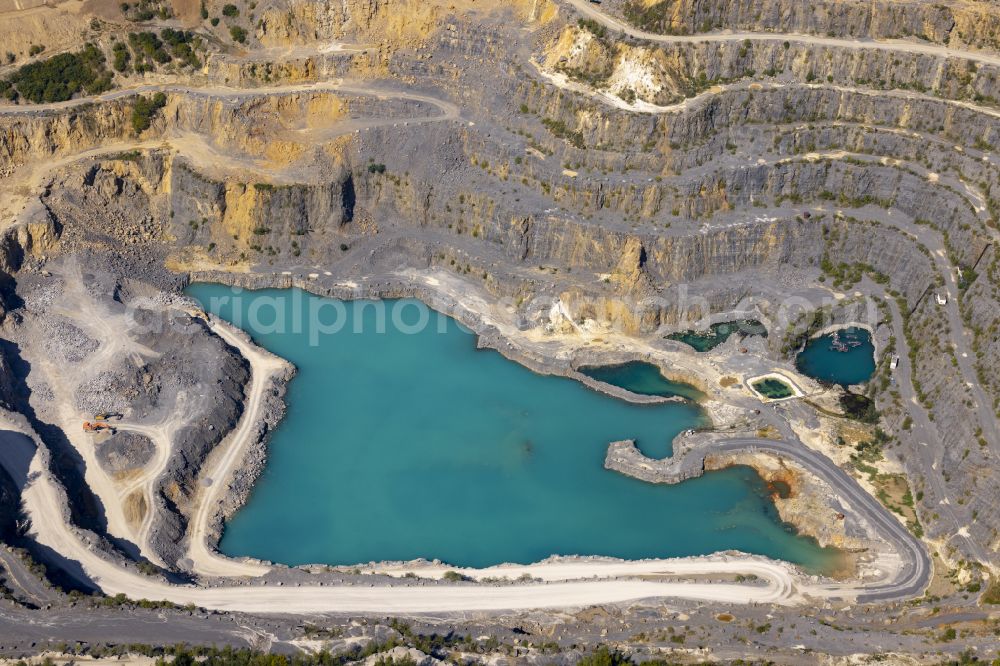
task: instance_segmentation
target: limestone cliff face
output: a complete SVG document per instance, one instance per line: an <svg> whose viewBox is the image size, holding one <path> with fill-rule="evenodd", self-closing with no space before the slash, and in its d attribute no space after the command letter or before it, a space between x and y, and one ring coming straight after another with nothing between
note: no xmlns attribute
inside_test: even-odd
<svg viewBox="0 0 1000 666"><path fill-rule="evenodd" d="M56 250L61 230L61 224L43 207L39 207L39 213L33 221L13 227L5 233L0 245L0 271L10 274L19 269L24 259L28 256L39 259Z"/></svg>
<svg viewBox="0 0 1000 666"><path fill-rule="evenodd" d="M786 0L767 0L751 3L727 0L626 0L624 13L634 23L647 29L663 33L686 34L715 29L778 31L854 37L890 38L918 37L929 41L955 46L967 45L979 48L997 48L1000 24L988 4L959 0L934 4L915 0L879 0L872 2L861 0L824 0L813 3L790 2Z"/></svg>
<svg viewBox="0 0 1000 666"><path fill-rule="evenodd" d="M821 82L844 87L927 91L945 99L1000 99L999 68L989 64L974 65L959 58L942 61L936 56L871 49L842 49L791 41L787 45L780 41L745 41L636 45L606 37L604 33L596 34L586 27L569 26L547 47L544 67L551 71L561 71L579 81L603 90L627 103L641 101L659 105L668 105L709 90L713 85L757 78L762 74L805 83Z"/></svg>
<svg viewBox="0 0 1000 666"><path fill-rule="evenodd" d="M734 273L747 269L780 262L788 263L798 252L809 252L818 237L818 229L794 222L774 222L770 224L731 228L697 236L650 236L625 234L562 220L535 224L534 241L529 249L528 260L541 260L606 272L616 270L628 251L634 251L639 241L645 256L641 270L656 284L662 286L674 283L689 282L708 276Z"/></svg>
<svg viewBox="0 0 1000 666"><path fill-rule="evenodd" d="M346 145L325 155L319 183L286 185L253 176L208 173L189 158L164 163L162 184L150 174L135 174L142 187L170 200L159 210L173 214L165 233L180 246L213 253L214 260L225 265L261 263L276 257L322 257L372 226L370 220L393 221L393 226L421 226L500 249L506 256L528 265L553 264L598 275L614 275L612 291L631 296L712 277L781 266L815 270L824 250L823 223L783 220L732 226L704 234L678 235L641 229L627 232L616 226L534 214L480 192L439 182L430 176L468 153L499 163L504 147L470 130L430 125L418 138L435 142L436 149L411 177L381 177L366 172L356 147ZM532 161L515 165L508 156L499 171L514 180L528 175L548 182L555 197L585 212L612 210L652 217L675 211L680 217L706 217L761 201L792 197L809 200L828 190L850 200L889 201L911 216L925 216L949 232L961 257L983 249L975 232L975 216L960 196L943 188L928 188L923 178L885 165L803 160L725 170L640 184L573 180ZM284 136L355 112L393 114L427 113L408 102L380 103L311 92L274 96L236 103L214 100L172 101L149 135L209 135L222 153L291 166L303 153L302 141L284 141ZM661 118L624 116L606 119L594 132L609 143L651 131L665 136L712 137L722 128L756 118L765 123L789 119L790 91L721 96L711 104ZM67 150L70 136L92 144L100 140L99 112L89 110L9 124L7 136L19 159L42 158L47 152ZM846 234L834 251L901 277L899 287L905 293L926 288L927 260L906 250L906 241L888 234ZM811 90L800 92L836 118L893 117L906 111L890 103L877 107L865 96ZM725 150L725 135L688 151L643 154L647 162L708 160ZM881 147L917 152L920 142L903 136ZM47 144L27 141L37 131L60 139ZM853 138L861 148L870 146L873 134L858 132ZM948 117L955 128L967 126L959 108ZM641 322L629 322L628 329L641 331L656 322L643 317ZM401 145L401 152L418 154L420 140L407 134L414 146ZM108 167L119 179L126 175L121 164ZM619 308L612 299L607 306L589 302L597 310ZM116 192L119 186L102 178L96 182ZM371 140L378 145L384 138L374 133ZM596 159L614 159L597 150ZM584 308L589 297L574 298ZM879 252L887 238L894 244Z"/></svg>
<svg viewBox="0 0 1000 666"><path fill-rule="evenodd" d="M420 102L399 99L381 100L372 97L326 92L306 91L255 97L233 101L207 97L169 96L166 108L154 118L151 128L138 135L132 130L130 118L135 99L131 97L63 112L53 112L29 116L7 116L0 118L0 174L9 174L14 168L45 160L51 167L59 167L51 158L92 150L95 157L106 157L127 152L137 144L147 148L161 145L164 139L171 141L183 152L194 152L206 162L223 163L242 156L267 160L266 167L283 166L302 156L313 131L321 140L326 138L323 133L353 114L373 119L433 115L435 110Z"/></svg>
<svg viewBox="0 0 1000 666"><path fill-rule="evenodd" d="M100 109L83 109L77 112L44 114L29 116L4 117L0 123L0 174L6 174L12 168L43 157L50 157L69 152L75 152L104 143L109 143L130 135L129 120L131 106L126 100L102 105Z"/></svg>
<svg viewBox="0 0 1000 666"><path fill-rule="evenodd" d="M238 263L281 254L286 257L299 256L305 249L324 253L343 240L340 229L355 219L355 195L353 191L353 176L345 169L330 174L332 180L324 184L277 186L259 183L251 184L229 181L214 181L202 176L181 162L171 171L170 198L174 214L170 231L180 248L191 246L209 249L220 263Z"/></svg>
<svg viewBox="0 0 1000 666"><path fill-rule="evenodd" d="M33 207L36 212L31 221L9 227L0 236L0 291L5 288L12 275L21 269L27 258L37 260L57 251L62 228L61 224L44 205L37 204Z"/></svg>
<svg viewBox="0 0 1000 666"><path fill-rule="evenodd" d="M350 33L358 33L368 30L373 20L381 14L390 3L386 0L346 0L342 2L292 2L285 8L267 9L262 13L257 32L258 37L265 46L281 46L339 39Z"/></svg>
<svg viewBox="0 0 1000 666"><path fill-rule="evenodd" d="M257 31L258 38L265 46L283 46L344 39L348 38L366 44L384 44L394 49L418 44L443 28L447 17L469 10L460 3L445 2L437 0L326 0L322 2L290 2L287 7L267 9L262 13ZM476 7L488 11L502 11L513 10L517 16L528 19L533 2L524 0L487 0Z"/></svg>

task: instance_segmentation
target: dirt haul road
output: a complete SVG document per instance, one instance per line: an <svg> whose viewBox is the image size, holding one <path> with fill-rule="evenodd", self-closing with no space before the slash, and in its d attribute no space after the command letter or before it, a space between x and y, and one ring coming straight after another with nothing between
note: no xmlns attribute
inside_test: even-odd
<svg viewBox="0 0 1000 666"><path fill-rule="evenodd" d="M523 585L454 585L414 586L396 585L323 587L319 586L287 587L258 585L205 588L190 586L177 586L123 568L95 551L68 522L66 492L55 482L37 452L31 460L23 498L39 542L76 562L107 595L123 594L134 599L165 599L181 605L192 604L209 609L251 612L319 613L324 612L382 612L405 613L569 607L593 604L625 602L647 598L674 597L726 603L795 603L805 600L796 589L791 571L782 564L755 559L719 558L697 558L669 561L621 562L617 561L557 562L476 570L473 577L516 577L525 573L546 582ZM752 574L767 583L746 585L645 580L565 580L580 577L618 578L628 576L716 576L724 574ZM0 423L0 463L17 465L4 457L12 438L23 439L16 424Z"/></svg>
<svg viewBox="0 0 1000 666"><path fill-rule="evenodd" d="M827 587L802 583L790 565L749 556L715 556L653 561L582 560L566 559L527 565L509 565L461 572L473 579L498 578L516 579L526 575L540 582L514 585L473 584L418 586L399 584L283 587L273 584L209 587L171 585L158 578L144 576L104 557L68 520L68 502L65 491L54 480L37 451L28 463L4 459L3 451L18 449L4 446L0 448L0 462L13 472L31 466L19 475L30 480L22 495L39 542L80 565L84 573L107 594L122 594L135 599L161 599L218 610L302 613L333 612L389 612L402 613L505 610L626 602L649 598L683 598L724 603L808 603L810 598L835 596L850 599L867 591L863 585ZM228 559L208 547L208 529L233 469L239 464L257 434L256 427L266 390L273 375L282 370L286 362L254 346L242 333L218 321L209 323L213 330L247 357L253 370L244 416L207 464L205 489L193 519L191 557L196 572L208 576L256 577L271 570L263 564ZM676 581L676 577L709 577L751 573L765 584L747 584ZM442 578L447 569L442 566L401 566L389 568L384 573L400 577L411 571L428 578ZM16 437L17 425L8 424L2 438ZM732 445L746 447L747 442L736 442Z"/></svg>
<svg viewBox="0 0 1000 666"><path fill-rule="evenodd" d="M588 0L561 0L581 15L596 21L609 29L642 40L661 43L690 43L752 41L782 42L786 41L833 48L880 50L923 55L944 58L954 58L1000 66L1000 56L980 52L960 50L934 44L913 42L896 39L876 40L868 38L862 39L850 39L795 33L771 32L728 32L714 33L710 32L687 35L668 35L653 33L636 28L617 18L610 15Z"/></svg>

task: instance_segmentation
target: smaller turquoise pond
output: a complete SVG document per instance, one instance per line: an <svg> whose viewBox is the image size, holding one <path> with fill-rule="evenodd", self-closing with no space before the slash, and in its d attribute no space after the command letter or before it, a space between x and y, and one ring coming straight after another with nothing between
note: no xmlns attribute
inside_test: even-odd
<svg viewBox="0 0 1000 666"><path fill-rule="evenodd" d="M286 394L288 412L270 440L267 463L246 505L226 522L219 549L227 555L255 557L290 565L311 563L345 565L374 561L438 558L454 566L482 567L505 562L531 563L552 555L591 554L635 559L706 554L730 548L787 560L814 570L827 570L839 563L838 553L797 535L779 520L765 483L748 467L733 467L673 486L645 483L602 468L608 443L633 437L646 450L668 455L672 437L703 422L702 410L691 401L639 406L604 395L568 378L536 374L492 351L476 349L475 336L452 320L414 301L340 302L291 290L235 291L219 285L196 284L187 290L211 312L246 329L257 343L294 363L298 371ZM312 316L328 331L320 336L308 322Z"/></svg>
<svg viewBox="0 0 1000 666"><path fill-rule="evenodd" d="M683 342L699 352L706 352L711 350L723 343L733 334L738 334L741 338L749 336L756 336L767 337L767 328L757 320L739 320L737 321L712 324L707 331L699 331L691 330L667 335L667 339Z"/></svg>
<svg viewBox="0 0 1000 666"><path fill-rule="evenodd" d="M875 370L875 352L870 333L864 329L853 327L839 330L827 335L810 340L796 358L796 366L804 374L820 381L846 386L865 382L870 379Z"/></svg>
<svg viewBox="0 0 1000 666"><path fill-rule="evenodd" d="M639 361L633 361L621 364L601 366L581 366L577 371L591 378L629 391L635 394L667 397L678 396L697 401L706 397L701 391L689 384L670 380L664 376L656 365Z"/></svg>

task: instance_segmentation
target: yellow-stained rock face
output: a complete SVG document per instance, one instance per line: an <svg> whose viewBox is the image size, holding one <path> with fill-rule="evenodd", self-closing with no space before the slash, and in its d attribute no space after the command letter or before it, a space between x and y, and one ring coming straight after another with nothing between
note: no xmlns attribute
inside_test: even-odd
<svg viewBox="0 0 1000 666"><path fill-rule="evenodd" d="M231 183L226 185L225 194L225 213L222 219L222 230L230 236L245 239L252 238L256 223L255 209L259 208L260 201L263 195L256 187L235 183Z"/></svg>
<svg viewBox="0 0 1000 666"><path fill-rule="evenodd" d="M449 16L462 16L472 11L512 11L521 19L527 21L551 20L556 10L548 0L425 0L345 0L337 3L293 2L286 8L265 10L261 16L257 36L265 46L286 46L326 40L350 39L372 45L385 44L395 48L401 48L422 42L444 27Z"/></svg>
<svg viewBox="0 0 1000 666"><path fill-rule="evenodd" d="M30 223L18 230L18 240L21 246L37 259L53 252L56 248L59 239L55 224L50 220Z"/></svg>

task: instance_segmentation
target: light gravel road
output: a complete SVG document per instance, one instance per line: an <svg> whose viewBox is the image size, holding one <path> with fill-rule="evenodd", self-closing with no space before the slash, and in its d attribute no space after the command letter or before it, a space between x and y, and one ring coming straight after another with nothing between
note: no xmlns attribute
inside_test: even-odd
<svg viewBox="0 0 1000 666"><path fill-rule="evenodd" d="M29 480L22 495L38 541L78 565L107 594L123 593L132 598L166 599L181 604L192 603L205 608L254 612L423 612L507 610L623 602L649 598L680 598L728 603L808 603L814 598L875 599L905 598L920 593L929 578L929 563L924 549L874 498L827 458L795 442L747 439L719 443L718 450L768 449L793 458L823 478L896 547L904 566L894 580L868 588L862 585L808 584L791 565L748 556L712 557L641 561L570 560L462 571L472 578L531 576L544 584L494 585L481 584L433 585L382 584L376 585L279 587L274 582L220 587L177 586L123 567L108 559L68 522L68 499L36 452L27 464L24 457L1 461L12 473ZM210 328L247 358L252 369L245 410L235 430L229 434L207 463L202 493L192 521L190 556L196 572L206 577L255 577L267 573L269 566L226 558L209 547L206 536L232 474L253 441L267 387L273 374L281 370L286 362L253 345L245 335L222 322L211 319ZM662 580L662 576L707 578L728 573L755 574L765 585ZM413 572L430 577L443 577L444 571L414 565ZM6 449L16 449L0 446L0 460Z"/></svg>
<svg viewBox="0 0 1000 666"><path fill-rule="evenodd" d="M918 593L924 583L927 571L924 558L917 561L910 573L890 587L851 590L838 586L809 586L799 583L790 566L757 558L718 556L655 561L557 561L521 566L504 566L466 572L475 578L498 577L516 578L525 573L544 582L521 585L468 584L421 586L383 584L325 587L319 586L285 587L261 585L211 587L178 586L122 568L95 551L67 521L67 497L36 454L31 461L27 476L31 480L22 494L39 542L79 564L86 573L106 594L124 593L131 598L166 599L179 604L193 604L210 609L255 612L315 613L320 612L386 612L407 613L568 607L656 598L678 598L727 603L811 603L812 597L851 597L858 592L871 599L892 598ZM767 440L734 440L721 446L735 449L770 448L835 476L827 480L859 509L874 511L869 517L892 538L906 539L906 532L891 517L883 518L884 509L827 459L798 445L783 445ZM739 573L756 575L765 585L656 580L660 577L706 577ZM16 426L8 425L1 434L5 441L18 438ZM417 572L432 576L443 575L443 571L415 568Z"/></svg>
<svg viewBox="0 0 1000 666"><path fill-rule="evenodd" d="M925 545L918 539L874 497L826 456L798 442L780 441L765 439L733 439L719 443L712 448L712 452L758 451L771 452L791 458L830 484L839 497L847 501L853 509L873 525L881 536L889 541L901 558L902 572L895 580L855 590L858 594L858 600L863 602L902 599L919 596L928 585L932 574L932 564ZM839 587L820 587L809 591L818 596L835 596Z"/></svg>
<svg viewBox="0 0 1000 666"><path fill-rule="evenodd" d="M643 40L667 44L684 43L690 44L741 41L793 42L834 48L880 50L923 55L944 58L957 58L991 65L1000 66L1000 56L984 52L959 50L935 44L892 39L876 40L870 38L860 39L849 39L797 33L767 32L711 32L686 35L668 35L653 33L636 28L602 10L599 6L587 0L557 0L571 6L576 12L601 24L610 29Z"/></svg>
<svg viewBox="0 0 1000 666"><path fill-rule="evenodd" d="M274 376L289 366L287 362L254 345L230 325L211 316L208 323L212 330L228 344L237 349L251 365L251 379L246 391L245 409L236 427L213 452L199 480L202 491L196 500L197 504L188 532L190 543L188 554L194 571L203 576L260 576L270 571L267 566L225 557L207 545L208 531L223 499L236 466L241 463L257 435L256 428L260 418L264 393Z"/></svg>
<svg viewBox="0 0 1000 666"><path fill-rule="evenodd" d="M439 115L413 121L458 119L460 115L458 107L451 103L432 96L420 94L386 86L379 86L359 81L354 82L342 79L311 83L280 85L244 88L218 85L196 86L180 84L153 84L117 89L100 95L76 98L67 101L42 104L0 105L0 116L38 115L46 112L64 110L146 94L159 92L215 99L233 100L247 98L314 92L345 93L387 99L401 99L429 104L440 110Z"/></svg>

